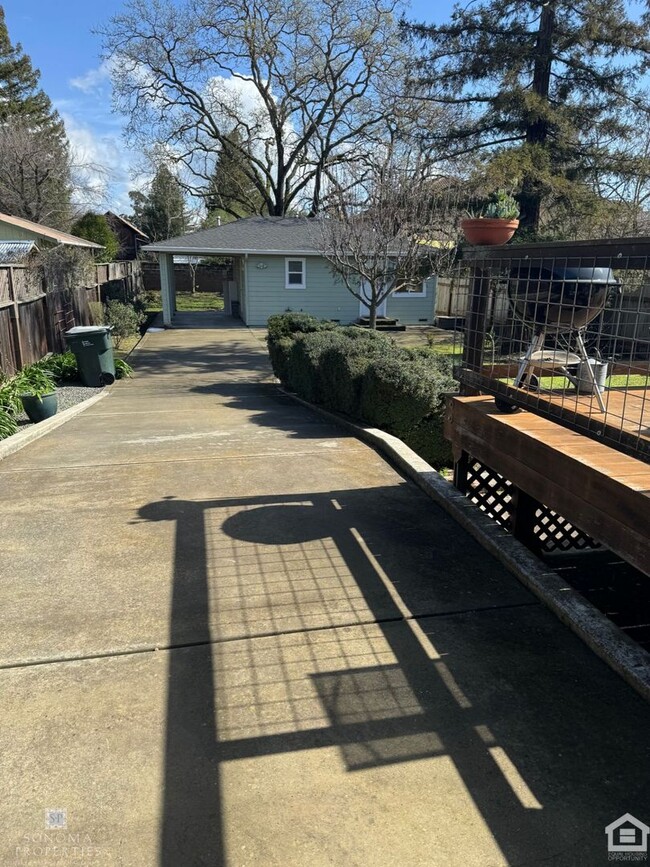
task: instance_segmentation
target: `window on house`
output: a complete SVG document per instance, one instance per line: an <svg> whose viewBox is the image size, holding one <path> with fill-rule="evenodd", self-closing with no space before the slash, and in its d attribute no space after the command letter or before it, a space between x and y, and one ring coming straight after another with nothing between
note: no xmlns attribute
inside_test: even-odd
<svg viewBox="0 0 650 867"><path fill-rule="evenodd" d="M301 289L305 288L305 259L297 259L289 258L285 260L286 284L286 289Z"/></svg>
<svg viewBox="0 0 650 867"><path fill-rule="evenodd" d="M420 281L414 282L404 285L393 293L398 296L417 297L426 297L426 280L422 280Z"/></svg>

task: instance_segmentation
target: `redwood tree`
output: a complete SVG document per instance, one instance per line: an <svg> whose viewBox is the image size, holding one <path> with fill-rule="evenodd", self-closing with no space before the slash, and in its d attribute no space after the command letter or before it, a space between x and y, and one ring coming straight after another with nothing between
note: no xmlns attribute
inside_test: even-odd
<svg viewBox="0 0 650 867"><path fill-rule="evenodd" d="M590 185L597 176L620 171L619 150L634 134L639 112L647 118L650 105L639 80L650 60L647 14L634 20L622 0L487 0L456 7L448 23L437 25L403 23L404 33L422 46L422 56L412 65L410 91L423 101L457 107L461 113L458 122L445 129L433 130L432 141L452 156L480 155L482 161L494 166L500 180L507 176L517 180L523 227L537 231L545 196L563 197L570 208L573 189Z"/></svg>

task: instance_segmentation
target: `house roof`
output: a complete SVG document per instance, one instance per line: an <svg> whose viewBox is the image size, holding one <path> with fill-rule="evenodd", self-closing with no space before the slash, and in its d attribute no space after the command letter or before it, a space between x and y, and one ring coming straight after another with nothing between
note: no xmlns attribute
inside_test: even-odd
<svg viewBox="0 0 650 867"><path fill-rule="evenodd" d="M322 234L319 220L313 218L297 217L270 217L254 216L198 231L142 247L146 251L184 254L221 255L233 255L251 253L264 253L284 255L319 255L322 245Z"/></svg>
<svg viewBox="0 0 650 867"><path fill-rule="evenodd" d="M149 236L132 223L125 218L111 211L107 211L105 215L108 219L109 217L119 221L145 241L150 241Z"/></svg>
<svg viewBox="0 0 650 867"><path fill-rule="evenodd" d="M4 241L0 240L0 264L19 264L23 262L28 258L30 254L38 249L34 241Z"/></svg>
<svg viewBox="0 0 650 867"><path fill-rule="evenodd" d="M37 237L34 239L41 239L60 244L65 244L71 246L83 247L91 249L102 249L101 245L97 244L62 231L58 230L24 219L0 213L0 235L1 237L3 227L12 227L29 233Z"/></svg>

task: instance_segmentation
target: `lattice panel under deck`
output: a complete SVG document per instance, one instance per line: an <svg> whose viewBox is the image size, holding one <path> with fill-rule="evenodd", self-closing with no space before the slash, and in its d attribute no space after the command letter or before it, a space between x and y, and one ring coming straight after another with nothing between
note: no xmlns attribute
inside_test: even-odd
<svg viewBox="0 0 650 867"><path fill-rule="evenodd" d="M509 531L513 531L514 511L516 504L514 487L510 481L475 459L469 457L468 462L466 482L466 495L474 502L492 519ZM565 518L543 504L539 504L535 512L535 522L533 528L533 535L540 549L545 552L597 549L603 546Z"/></svg>

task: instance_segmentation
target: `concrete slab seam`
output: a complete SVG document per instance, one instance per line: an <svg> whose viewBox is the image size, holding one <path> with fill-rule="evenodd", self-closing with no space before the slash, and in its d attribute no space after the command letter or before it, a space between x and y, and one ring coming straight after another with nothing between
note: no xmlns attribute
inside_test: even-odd
<svg viewBox="0 0 650 867"><path fill-rule="evenodd" d="M399 439L381 430L358 424L306 401L278 385L279 391L327 419L343 427L387 457L425 493L441 507L511 572L602 659L645 699L650 702L650 654L625 634L583 596L569 586L555 573L546 569L525 546L488 518L459 491L443 478L425 461Z"/></svg>
<svg viewBox="0 0 650 867"><path fill-rule="evenodd" d="M74 418L111 393L109 389L105 390L57 414L51 418L33 425L25 430L17 433L0 442L0 461L16 452Z"/></svg>

